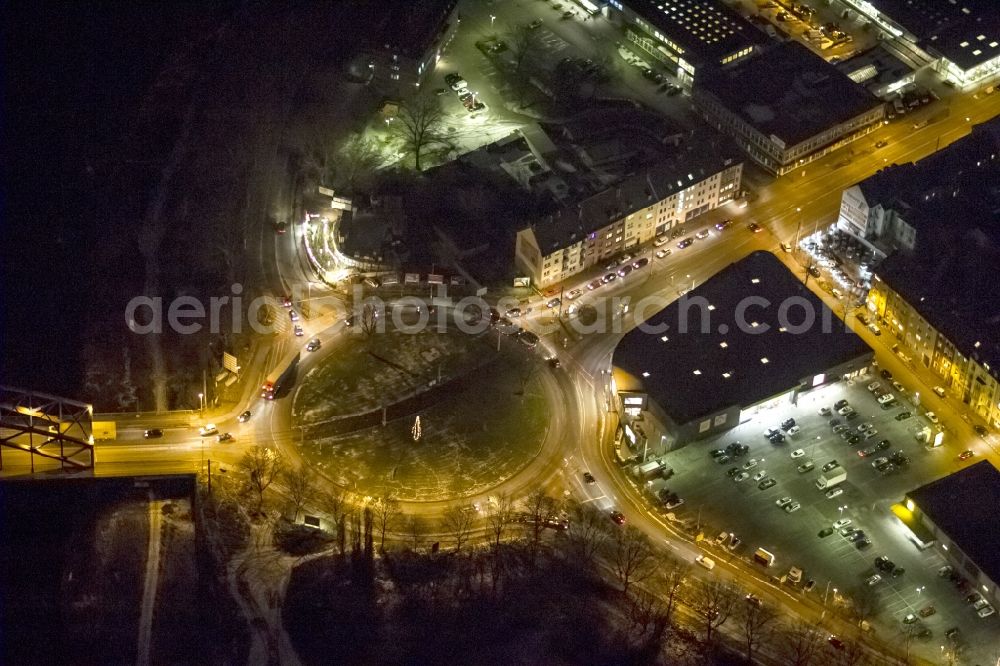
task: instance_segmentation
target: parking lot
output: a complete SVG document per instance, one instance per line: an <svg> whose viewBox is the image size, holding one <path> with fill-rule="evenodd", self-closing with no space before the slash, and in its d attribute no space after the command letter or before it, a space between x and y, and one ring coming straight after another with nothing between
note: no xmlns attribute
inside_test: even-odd
<svg viewBox="0 0 1000 666"><path fill-rule="evenodd" d="M985 646L996 640L997 616L981 619L964 599L971 591L959 592L951 581L936 575L945 562L933 549L919 550L890 510L906 492L974 461L957 462L953 447L927 448L914 432L931 427L909 392L896 389L880 375L876 374L800 393L794 405L789 394L759 408L749 420L720 437L695 443L666 455L665 462L675 473L665 485L686 501L673 512L681 518L700 523L702 533L710 540L723 531L737 534L743 543L732 552L720 548L720 558L751 558L759 546L775 554L775 564L766 572L780 579L793 565L805 570L800 585L791 587L832 608L853 599L872 608L871 622L881 635L924 634L922 641L944 644L948 628L960 626L966 643L973 646L980 631ZM846 472L841 494L829 497L815 485L824 465L833 460ZM851 520L846 529L862 529L872 545L861 548L837 531L821 537L820 532L840 519ZM829 425L834 417L849 428L845 435L858 434L861 424L870 424L878 433L851 445ZM799 430L777 445L768 441L764 431L778 428L791 417ZM900 451L909 461L883 475L872 466L877 459ZM867 386L876 381L894 394L897 405L883 410ZM845 399L858 415L849 421L837 414L821 415L819 411ZM710 454L737 441L749 447L747 453L724 461ZM875 569L875 557L885 556L905 572L896 576ZM902 618L932 605L934 613L903 626ZM887 439L887 447L863 457L858 452ZM783 497L801 505L790 513L777 505ZM867 580L878 572L882 579L868 586ZM897 421L903 411L913 416ZM809 580L814 581L809 592L804 591Z"/></svg>

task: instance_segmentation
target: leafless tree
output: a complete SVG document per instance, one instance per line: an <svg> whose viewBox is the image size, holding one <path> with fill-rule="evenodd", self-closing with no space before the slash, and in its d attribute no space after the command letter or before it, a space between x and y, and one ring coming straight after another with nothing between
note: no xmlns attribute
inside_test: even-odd
<svg viewBox="0 0 1000 666"><path fill-rule="evenodd" d="M411 547L414 551L419 549L423 542L424 537L427 532L427 528L426 521L418 515L412 515L406 516L406 523L407 533L411 540Z"/></svg>
<svg viewBox="0 0 1000 666"><path fill-rule="evenodd" d="M611 524L608 515L592 504L576 504L571 511L571 519L567 534L566 543L570 554L577 562L592 563L596 555L608 538Z"/></svg>
<svg viewBox="0 0 1000 666"><path fill-rule="evenodd" d="M781 638L780 643L782 655L790 666L807 666L815 661L822 650L824 641L823 637L815 625L802 619L798 619L790 625L785 627L781 630Z"/></svg>
<svg viewBox="0 0 1000 666"><path fill-rule="evenodd" d="M664 612L668 624L672 619L672 614L676 607L680 590L685 581L686 566L676 559L668 556L659 568L658 587L664 598Z"/></svg>
<svg viewBox="0 0 1000 666"><path fill-rule="evenodd" d="M510 72L519 101L523 106L528 91L531 85L530 80L531 75L532 63L536 61L542 50L542 44L539 31L526 24L518 24L509 28L503 35L508 48L512 66Z"/></svg>
<svg viewBox="0 0 1000 666"><path fill-rule="evenodd" d="M843 648L838 650L834 663L840 666L863 666L871 662L863 643L857 638L848 638L843 641Z"/></svg>
<svg viewBox="0 0 1000 666"><path fill-rule="evenodd" d="M729 582L715 580L699 581L695 591L694 608L704 622L705 636L705 642L707 646L711 647L716 629L726 622L734 610L741 595L739 589Z"/></svg>
<svg viewBox="0 0 1000 666"><path fill-rule="evenodd" d="M455 548L456 552L460 552L462 546L468 538L472 526L473 518L472 512L465 507L459 506L452 506L443 513L442 521L444 530L452 534L455 541Z"/></svg>
<svg viewBox="0 0 1000 666"><path fill-rule="evenodd" d="M541 536L546 524L553 520L556 515L556 502L542 490L538 489L532 492L528 497L526 501L530 523L529 542L529 552L532 565L536 562Z"/></svg>
<svg viewBox="0 0 1000 666"><path fill-rule="evenodd" d="M647 535L631 525L625 525L616 531L613 550L615 571L623 587L623 592L627 594L630 583L642 579L649 574L653 561L653 547Z"/></svg>
<svg viewBox="0 0 1000 666"><path fill-rule="evenodd" d="M629 597L629 617L637 634L641 636L650 632L655 639L660 639L669 622L666 613L665 605L661 597L657 595L638 588L634 588Z"/></svg>
<svg viewBox="0 0 1000 666"><path fill-rule="evenodd" d="M443 132L444 114L438 98L431 93L421 92L400 104L398 116L392 122L393 134L402 141L404 149L413 156L416 170L422 171L422 158L425 150L434 144L443 144L445 141Z"/></svg>
<svg viewBox="0 0 1000 666"><path fill-rule="evenodd" d="M361 329L365 336L370 338L377 331L378 325L378 311L374 304L366 302L362 309L361 316Z"/></svg>
<svg viewBox="0 0 1000 666"><path fill-rule="evenodd" d="M320 498L320 502L322 507L330 516L334 524L339 553L342 555L346 552L346 530L347 516L351 508L344 491L336 488L323 494Z"/></svg>
<svg viewBox="0 0 1000 666"><path fill-rule="evenodd" d="M499 550L504 535L513 518L513 505L509 496L505 494L496 495L488 504L487 513L487 518L492 538L492 542L495 549Z"/></svg>
<svg viewBox="0 0 1000 666"><path fill-rule="evenodd" d="M256 514L260 513L263 507L264 493L281 472L284 467L283 457L275 450L261 445L257 445L247 450L239 462L239 469L246 474L248 485L257 497Z"/></svg>
<svg viewBox="0 0 1000 666"><path fill-rule="evenodd" d="M881 606L879 597L876 591L872 586L865 584L855 588L849 596L852 603L852 610L859 623L865 622L877 614Z"/></svg>
<svg viewBox="0 0 1000 666"><path fill-rule="evenodd" d="M400 511L399 501L395 497L391 496L382 496L374 499L371 506L377 528L379 532L380 543L379 550L384 552L384 544L386 532L388 531L398 516Z"/></svg>
<svg viewBox="0 0 1000 666"><path fill-rule="evenodd" d="M374 173L383 161L383 155L375 142L359 134L352 134L344 143L338 152L341 165L342 180L351 191L368 186L372 181Z"/></svg>
<svg viewBox="0 0 1000 666"><path fill-rule="evenodd" d="M293 513L292 522L296 521L300 511L304 508L305 504L312 500L315 487L315 474L312 469L304 465L286 468L283 472L282 476L288 495L290 507Z"/></svg>
<svg viewBox="0 0 1000 666"><path fill-rule="evenodd" d="M742 631L746 657L748 664L754 664L754 654L761 644L767 643L774 631L774 626L778 616L777 610L772 605L759 605L748 600L742 607L739 617Z"/></svg>

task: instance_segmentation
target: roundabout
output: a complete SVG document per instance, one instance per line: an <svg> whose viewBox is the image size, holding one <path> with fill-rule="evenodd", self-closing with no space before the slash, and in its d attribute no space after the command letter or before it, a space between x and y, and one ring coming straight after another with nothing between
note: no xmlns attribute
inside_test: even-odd
<svg viewBox="0 0 1000 666"><path fill-rule="evenodd" d="M552 371L538 355L511 337L501 336L499 350L495 329L476 334L434 327L416 332L393 329L369 334L350 327L316 354L304 357L300 378L291 398L276 409L287 411L288 427L301 436L290 438L296 457L335 484L351 492L372 496L393 495L402 502L429 503L471 498L495 490L541 459L545 450L558 451L558 430L549 422L553 404L561 399Z"/></svg>

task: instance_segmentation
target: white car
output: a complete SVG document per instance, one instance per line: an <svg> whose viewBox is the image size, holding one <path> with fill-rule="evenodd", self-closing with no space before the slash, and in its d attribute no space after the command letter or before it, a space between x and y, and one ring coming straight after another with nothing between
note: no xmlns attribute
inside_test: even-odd
<svg viewBox="0 0 1000 666"><path fill-rule="evenodd" d="M790 497L786 496L778 499L775 503L778 507L783 508L787 505L792 503L794 500Z"/></svg>
<svg viewBox="0 0 1000 666"><path fill-rule="evenodd" d="M843 488L839 487L834 488L829 490L824 494L828 499L832 499L839 496L843 493Z"/></svg>
<svg viewBox="0 0 1000 666"><path fill-rule="evenodd" d="M871 392L875 392L873 391L878 390L881 386L880 382L876 381L874 381L867 386L867 389Z"/></svg>
<svg viewBox="0 0 1000 666"><path fill-rule="evenodd" d="M887 393L878 398L879 404L884 404L891 401L896 399L893 393Z"/></svg>
<svg viewBox="0 0 1000 666"><path fill-rule="evenodd" d="M933 391L938 397L943 398L945 397L946 393L944 388L940 386L934 386Z"/></svg>
<svg viewBox="0 0 1000 666"><path fill-rule="evenodd" d="M207 436L214 435L218 434L218 430L216 424L208 423L199 429L199 434L202 436Z"/></svg>
<svg viewBox="0 0 1000 666"><path fill-rule="evenodd" d="M671 254L671 249L667 248L656 250L655 256L661 259L666 257Z"/></svg>
<svg viewBox="0 0 1000 666"><path fill-rule="evenodd" d="M758 461L754 458L750 458L743 466L743 470L748 470L752 469L758 465Z"/></svg>
<svg viewBox="0 0 1000 666"><path fill-rule="evenodd" d="M793 451L790 453L791 458L795 459L803 457L805 453L803 449L797 449Z"/></svg>
<svg viewBox="0 0 1000 666"><path fill-rule="evenodd" d="M457 81L453 82L450 86L452 90L457 92L464 89L468 88L468 83L463 79L458 79Z"/></svg>
<svg viewBox="0 0 1000 666"><path fill-rule="evenodd" d="M579 297L582 293L582 289L573 289L565 295L568 300L573 300Z"/></svg>
<svg viewBox="0 0 1000 666"><path fill-rule="evenodd" d="M740 482L747 479L750 476L745 472L741 472L736 475L732 478L736 482Z"/></svg>
<svg viewBox="0 0 1000 666"><path fill-rule="evenodd" d="M710 232L706 229L702 229L695 234L695 237L699 239L704 239L708 237Z"/></svg>
<svg viewBox="0 0 1000 666"><path fill-rule="evenodd" d="M843 518L838 520L833 523L833 529L838 530L848 526L852 524L852 519Z"/></svg>
<svg viewBox="0 0 1000 666"><path fill-rule="evenodd" d="M758 482L762 480L767 476L767 472L763 470L761 470L753 476L753 481Z"/></svg>
<svg viewBox="0 0 1000 666"><path fill-rule="evenodd" d="M935 424L939 424L939 419L933 411L926 412L926 417L931 423Z"/></svg>
<svg viewBox="0 0 1000 666"><path fill-rule="evenodd" d="M654 243L654 247L660 247L669 242L669 238L664 235L660 235L655 238Z"/></svg>
<svg viewBox="0 0 1000 666"><path fill-rule="evenodd" d="M797 425L790 427L790 429L786 433L790 436L794 436L798 434L801 430L801 428Z"/></svg>
<svg viewBox="0 0 1000 666"><path fill-rule="evenodd" d="M797 511L801 506L799 502L793 501L793 502L784 506L783 509L786 513L791 513Z"/></svg>
<svg viewBox="0 0 1000 666"><path fill-rule="evenodd" d="M818 414L822 416L827 416L831 415L832 411L830 407L826 406L819 408Z"/></svg>
<svg viewBox="0 0 1000 666"><path fill-rule="evenodd" d="M866 581L869 586L873 586L882 580L882 576L878 574L874 574L866 580Z"/></svg>
<svg viewBox="0 0 1000 666"><path fill-rule="evenodd" d="M980 609L979 609L977 613L978 617L983 618L989 617L995 613L995 608L991 605L987 604L987 605Z"/></svg>

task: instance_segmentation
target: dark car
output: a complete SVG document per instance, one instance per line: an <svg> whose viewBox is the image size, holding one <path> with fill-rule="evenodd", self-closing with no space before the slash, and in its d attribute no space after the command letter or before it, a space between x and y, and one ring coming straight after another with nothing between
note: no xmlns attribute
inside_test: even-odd
<svg viewBox="0 0 1000 666"><path fill-rule="evenodd" d="M721 465L724 464L728 463L731 459L729 455L723 455L716 458L716 462Z"/></svg>
<svg viewBox="0 0 1000 666"><path fill-rule="evenodd" d="M839 650L843 650L845 646L842 640L836 636L832 635L828 639L828 643L834 648Z"/></svg>
<svg viewBox="0 0 1000 666"><path fill-rule="evenodd" d="M794 418L790 418L781 423L781 429L785 431L789 430L796 425Z"/></svg>
<svg viewBox="0 0 1000 666"><path fill-rule="evenodd" d="M741 470L737 467L733 467L728 470L727 471L727 476L732 477L736 476Z"/></svg>
<svg viewBox="0 0 1000 666"><path fill-rule="evenodd" d="M158 428L151 428L153 429L148 429L144 431L144 438L150 439L153 438L158 438L163 436L163 431Z"/></svg>
<svg viewBox="0 0 1000 666"><path fill-rule="evenodd" d="M887 450L886 449L890 448L891 444L889 440L885 439L880 441L874 446L877 451Z"/></svg>
<svg viewBox="0 0 1000 666"><path fill-rule="evenodd" d="M881 377L883 378L891 381L893 376L891 372L890 371L886 369L882 369L880 373Z"/></svg>
<svg viewBox="0 0 1000 666"><path fill-rule="evenodd" d="M988 429L981 425L975 425L974 430L979 436L984 437L988 436Z"/></svg>
<svg viewBox="0 0 1000 666"><path fill-rule="evenodd" d="M830 536L834 532L833 528L828 527L819 531L817 535L820 539Z"/></svg>
<svg viewBox="0 0 1000 666"><path fill-rule="evenodd" d="M231 441L234 439L231 433L226 432L218 435L218 442L226 442Z"/></svg>
<svg viewBox="0 0 1000 666"><path fill-rule="evenodd" d="M776 433L768 438L774 444L782 444L785 440L785 436L781 433Z"/></svg>
<svg viewBox="0 0 1000 666"><path fill-rule="evenodd" d="M860 414L857 412L850 412L844 417L848 421L852 421L858 418L859 418Z"/></svg>
<svg viewBox="0 0 1000 666"><path fill-rule="evenodd" d="M822 472L826 472L841 466L839 464L836 460L832 460L822 466Z"/></svg>
<svg viewBox="0 0 1000 666"><path fill-rule="evenodd" d="M613 521L614 522L619 525L623 525L626 521L625 515L618 511L611 511L610 516Z"/></svg>
<svg viewBox="0 0 1000 666"><path fill-rule="evenodd" d="M849 404L847 400L845 399L841 399L834 404L834 409L840 409L847 406Z"/></svg>
<svg viewBox="0 0 1000 666"><path fill-rule="evenodd" d="M583 477L586 483L591 484L591 483L595 483L596 481L595 477L589 472L584 472Z"/></svg>
<svg viewBox="0 0 1000 666"><path fill-rule="evenodd" d="M238 415L238 420L240 423L244 423L248 421L251 417L251 410L247 410Z"/></svg>
<svg viewBox="0 0 1000 666"><path fill-rule="evenodd" d="M907 411L905 411L898 414L893 418L898 421L902 421L911 418L912 414Z"/></svg>
<svg viewBox="0 0 1000 666"><path fill-rule="evenodd" d="M871 539L866 536L861 536L863 537L854 542L856 549L860 550L864 550L872 545Z"/></svg>

